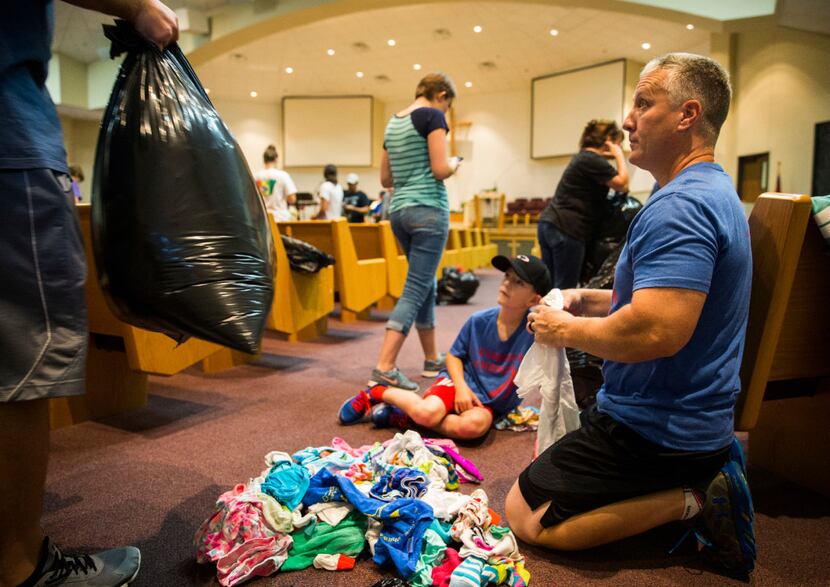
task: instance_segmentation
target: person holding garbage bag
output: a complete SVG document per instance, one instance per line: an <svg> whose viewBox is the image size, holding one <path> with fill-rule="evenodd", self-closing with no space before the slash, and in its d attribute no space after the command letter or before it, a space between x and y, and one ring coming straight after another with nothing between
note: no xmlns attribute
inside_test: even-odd
<svg viewBox="0 0 830 587"><path fill-rule="evenodd" d="M119 548L91 555L65 556L58 547L41 533L40 523L49 449L48 398L83 394L87 339L86 308L83 290L86 266L58 116L45 85L54 19L52 1L7 2L0 25L0 186L4 201L4 213L0 219L3 276L13 276L0 284L0 353L4 358L0 372L0 515L4 528L0 535L0 585L53 585L74 584L112 586L128 584L138 574L141 553L134 547ZM71 3L128 19L142 36L160 48L177 40L178 21L171 9L156 0L132 1L76 0ZM111 524L113 520L101 519L90 523Z"/></svg>

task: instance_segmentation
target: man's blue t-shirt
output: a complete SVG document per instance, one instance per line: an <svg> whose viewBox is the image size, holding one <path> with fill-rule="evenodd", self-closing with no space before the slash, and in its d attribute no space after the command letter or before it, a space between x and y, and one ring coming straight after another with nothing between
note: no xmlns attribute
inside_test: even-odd
<svg viewBox="0 0 830 587"><path fill-rule="evenodd" d="M501 340L498 334L497 321L499 306L473 313L464 324L449 352L463 361L465 381L481 402L492 410L497 418L518 406L522 400L516 395L516 387L513 381L523 358L534 341L533 336L526 330L526 316L506 342ZM442 371L440 376L449 377L446 371Z"/></svg>
<svg viewBox="0 0 830 587"><path fill-rule="evenodd" d="M49 0L28 0L3 3L3 16L0 20L0 169L23 169L46 168L65 173L68 171L60 124L55 107L45 86L54 24L53 3Z"/></svg>
<svg viewBox="0 0 830 587"><path fill-rule="evenodd" d="M639 289L663 287L695 290L708 294L691 340L673 357L635 363L605 362L603 368L605 383L597 395L598 408L654 443L673 449L693 451L717 450L728 445L733 437L734 406L740 389L739 370L743 351L750 296L752 262L748 224L742 207L728 175L716 163L699 163L685 169L652 196L633 221L616 269L611 314L631 302L633 292Z"/></svg>

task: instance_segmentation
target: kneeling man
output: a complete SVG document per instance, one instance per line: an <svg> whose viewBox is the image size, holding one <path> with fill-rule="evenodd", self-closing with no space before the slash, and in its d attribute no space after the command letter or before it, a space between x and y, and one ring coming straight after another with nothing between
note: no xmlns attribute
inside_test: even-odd
<svg viewBox="0 0 830 587"><path fill-rule="evenodd" d="M739 370L744 344L751 285L751 256L747 220L730 178L714 160L715 143L728 111L731 91L727 73L711 59L691 54L670 54L649 62L642 72L624 128L630 133L632 163L652 173L660 186L634 220L617 267L613 290L565 290L565 312L539 306L529 315L528 326L538 342L559 347L574 347L604 358L604 381L595 406L582 414L582 426L543 452L521 475L508 494L505 510L512 529L523 541L562 550L584 549L631 536L674 520L689 520L709 552L728 570L744 575L754 567L755 551L752 508L741 451L733 433L734 407L740 389Z"/></svg>

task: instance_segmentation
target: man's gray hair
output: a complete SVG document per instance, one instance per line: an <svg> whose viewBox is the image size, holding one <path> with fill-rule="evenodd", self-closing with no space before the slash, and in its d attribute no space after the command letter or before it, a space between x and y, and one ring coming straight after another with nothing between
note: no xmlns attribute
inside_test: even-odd
<svg viewBox="0 0 830 587"><path fill-rule="evenodd" d="M655 70L665 70L667 74L665 89L673 106L677 107L687 100L694 99L701 103L703 128L707 141L714 145L728 113L732 92L728 73L713 59L699 55L687 53L670 53L651 60L642 70L641 75L645 75Z"/></svg>

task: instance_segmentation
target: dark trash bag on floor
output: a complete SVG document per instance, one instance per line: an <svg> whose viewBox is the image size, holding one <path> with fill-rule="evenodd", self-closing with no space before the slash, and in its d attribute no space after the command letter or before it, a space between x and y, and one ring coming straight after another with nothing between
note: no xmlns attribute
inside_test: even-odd
<svg viewBox="0 0 830 587"><path fill-rule="evenodd" d="M105 26L105 34L112 42L111 56L128 53L120 69L104 116L97 146L92 201L92 237L99 279L113 313L121 320L146 329L162 332L182 343L190 335L249 353L256 353L273 298L274 252L265 208L238 145L214 109L186 58L175 43L161 52L137 34L131 25L118 21L115 26Z"/></svg>
<svg viewBox="0 0 830 587"><path fill-rule="evenodd" d="M437 284L437 302L440 304L461 304L465 303L474 295L478 288L480 283L478 277L471 271L460 271L454 267L445 267L442 272L442 275Z"/></svg>
<svg viewBox="0 0 830 587"><path fill-rule="evenodd" d="M334 257L327 253L304 241L283 235L281 235L284 247L285 247L291 269L299 272L308 273L317 273L323 268L335 263Z"/></svg>

